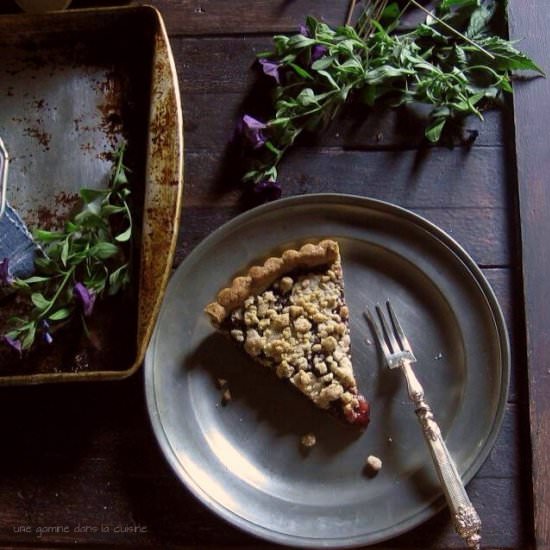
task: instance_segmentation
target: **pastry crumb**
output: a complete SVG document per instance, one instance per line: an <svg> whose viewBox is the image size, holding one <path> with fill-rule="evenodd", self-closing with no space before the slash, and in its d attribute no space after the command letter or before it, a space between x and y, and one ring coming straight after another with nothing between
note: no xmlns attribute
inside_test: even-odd
<svg viewBox="0 0 550 550"><path fill-rule="evenodd" d="M382 463L381 459L373 455L369 455L366 461L366 468L367 474L373 477L380 471L382 467Z"/></svg>
<svg viewBox="0 0 550 550"><path fill-rule="evenodd" d="M227 380L226 380L222 378L217 378L216 383L216 387L221 390L225 389L226 388L228 383Z"/></svg>
<svg viewBox="0 0 550 550"><path fill-rule="evenodd" d="M301 441L302 446L306 447L307 448L312 448L316 443L316 438L314 434L313 433L309 433L302 436L300 441Z"/></svg>
<svg viewBox="0 0 550 550"><path fill-rule="evenodd" d="M228 404L232 399L231 393L229 389L230 388L225 388L222 394L222 399L221 401L224 406Z"/></svg>

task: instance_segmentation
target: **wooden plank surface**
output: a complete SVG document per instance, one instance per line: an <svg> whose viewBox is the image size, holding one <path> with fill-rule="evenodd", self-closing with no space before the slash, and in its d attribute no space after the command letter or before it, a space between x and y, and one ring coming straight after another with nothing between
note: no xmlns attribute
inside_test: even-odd
<svg viewBox="0 0 550 550"><path fill-rule="evenodd" d="M271 33L290 32L297 30L299 25L304 22L306 14L316 15L331 24L340 24L344 21L347 11L347 0L336 2L320 2L316 0L302 0L298 2L291 0L253 0L253 7L250 1L242 0L155 0L154 4L165 16L169 33L173 36L180 35L194 35L256 33L267 32Z"/></svg>
<svg viewBox="0 0 550 550"><path fill-rule="evenodd" d="M550 250L547 241L550 230L550 141L547 136L550 125L550 80L538 79L533 82L515 84L516 147L518 176L518 192L521 226L528 368L529 372L529 398L531 427L533 498L534 502L534 521L536 548L542 550L550 549L550 308L547 303L550 292L550 281L548 277L548 268L550 264ZM550 60L548 56L550 17L547 3L542 0L535 0L528 5L520 0L510 1L510 31L513 38L522 38L522 48L539 61L546 74L550 74Z"/></svg>
<svg viewBox="0 0 550 550"><path fill-rule="evenodd" d="M0 544L17 544L66 545L91 541L95 544L157 547L161 545L217 548L244 545L268 548L214 516L188 493L172 473L158 449L148 422L144 401L142 375L129 380L111 384L92 384L38 388L14 388L4 394L0 403L0 415L18 420L3 427L2 434L8 442L0 456L0 489L2 504L0 511ZM500 436L488 460L469 487L470 493L484 520L484 534L487 547L521 548L526 522L523 514L522 465L519 443L522 439L520 407L509 403ZM449 524L447 511L443 511L426 524L378 548L427 548L461 548ZM502 517L506 517L510 528L502 530ZM22 531L28 525L32 532Z"/></svg>
<svg viewBox="0 0 550 550"><path fill-rule="evenodd" d="M513 358L511 387L502 430L489 458L469 486L469 492L483 519L484 548L527 549L531 539L529 456L523 450L528 444L521 308L521 276L517 247L514 168L510 147L514 137L510 111L489 113L484 124L471 120L465 127L481 131L473 147L424 147L421 110L396 113L344 113L341 119L321 136L305 136L281 166L281 182L286 196L315 192L342 192L363 195L400 204L430 219L454 236L484 269L502 307L511 336ZM1 389L0 417L11 420L0 424L0 434L4 443L0 457L0 547L98 547L218 549L279 548L255 539L223 522L190 495L166 464L150 428L143 396L143 373L117 384L97 384ZM176 265L209 233L248 207L235 171L230 143L236 119L246 110L260 114L268 88L253 68L255 53L269 47L273 32L293 32L308 13L322 15L328 22L341 23L348 3L323 0L154 0L168 24L181 86L186 130L186 177L182 223ZM445 509L423 525L375 548L384 549L461 549ZM516 20L524 13L513 0Z"/></svg>

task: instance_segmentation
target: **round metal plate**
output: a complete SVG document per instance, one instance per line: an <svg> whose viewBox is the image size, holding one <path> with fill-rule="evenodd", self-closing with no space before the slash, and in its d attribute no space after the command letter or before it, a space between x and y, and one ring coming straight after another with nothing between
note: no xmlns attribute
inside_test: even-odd
<svg viewBox="0 0 550 550"><path fill-rule="evenodd" d="M506 329L494 295L476 264L454 240L429 222L399 207L370 199L343 195L306 195L270 203L239 216L210 235L181 264L171 280L145 363L147 401L152 423L163 452L181 480L207 506L233 524L253 534L272 541L306 547L346 547L370 544L398 535L427 519L444 505L442 493L400 372L385 369L362 313L365 307L390 298L419 360L414 366L464 480L470 480L488 455L501 424L509 382L509 353ZM347 301L351 311L352 351L358 385L372 405L371 425L362 433L313 407L303 396L251 361L226 338L214 332L202 310L238 271L289 245L326 237L336 238L341 246ZM384 461L381 472L371 480L362 472L367 455L375 454ZM233 400L223 407L216 379L227 379ZM309 432L316 434L318 444L307 453L300 447L300 436Z"/></svg>

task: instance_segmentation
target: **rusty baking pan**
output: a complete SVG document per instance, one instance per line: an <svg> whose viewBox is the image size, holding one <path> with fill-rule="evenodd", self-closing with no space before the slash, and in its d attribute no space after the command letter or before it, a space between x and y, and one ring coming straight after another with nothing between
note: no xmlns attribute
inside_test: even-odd
<svg viewBox="0 0 550 550"><path fill-rule="evenodd" d="M64 328L51 345L41 344L21 361L3 349L0 353L0 385L50 382L119 379L132 374L141 364L153 329L172 264L178 230L183 183L183 148L182 119L177 76L165 28L160 13L149 6L66 11L41 15L8 15L0 17L2 64L0 68L0 134L10 152L9 200L30 228L58 228L78 207L78 192L83 187L104 187L108 185L112 164L112 153L122 141L127 143L125 163L131 170L132 208L136 231L130 253L132 257L132 283L124 295L105 300L92 317L94 335L93 346L80 327ZM0 327L10 313L5 297L0 304Z"/></svg>

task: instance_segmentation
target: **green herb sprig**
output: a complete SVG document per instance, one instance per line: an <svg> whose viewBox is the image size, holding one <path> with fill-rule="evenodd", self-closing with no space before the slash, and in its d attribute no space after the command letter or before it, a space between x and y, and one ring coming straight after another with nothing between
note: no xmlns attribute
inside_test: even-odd
<svg viewBox="0 0 550 550"><path fill-rule="evenodd" d="M80 189L80 197L83 203L82 210L66 223L62 231L35 230L33 236L40 249L35 260L36 273L27 279L14 279L11 284L29 311L28 315L15 317L9 320L10 326L3 340L18 351L30 349L39 335L49 343L56 325L67 322L74 317L80 317L87 333L85 318L91 314L95 301L105 295L115 295L129 283L129 265L124 247L132 238L132 215L128 201L130 194L126 168L123 163L124 145L115 152L114 166L109 187L105 189Z"/></svg>
<svg viewBox="0 0 550 550"><path fill-rule="evenodd" d="M410 31L400 31L400 22L404 13L412 7L424 8L414 0L407 1L403 8L386 0L367 2L354 26L346 25L334 28L310 16L300 33L293 36L274 35L274 50L260 53L258 57L265 73L273 77L278 83L274 90L273 115L265 124L246 114L241 123L243 134L253 149L249 169L242 179L258 188L271 184L276 185L278 166L286 151L303 131L316 131L325 128L346 103L355 102L368 105L395 108L415 103L431 105L425 128L425 138L434 143L441 139L444 128L452 121L460 121L471 115L483 119L483 110L493 106L503 92L511 92L512 70L529 70L543 76L543 71L511 42L493 33L499 9L497 0L440 0L435 13L427 12L425 19Z"/></svg>

